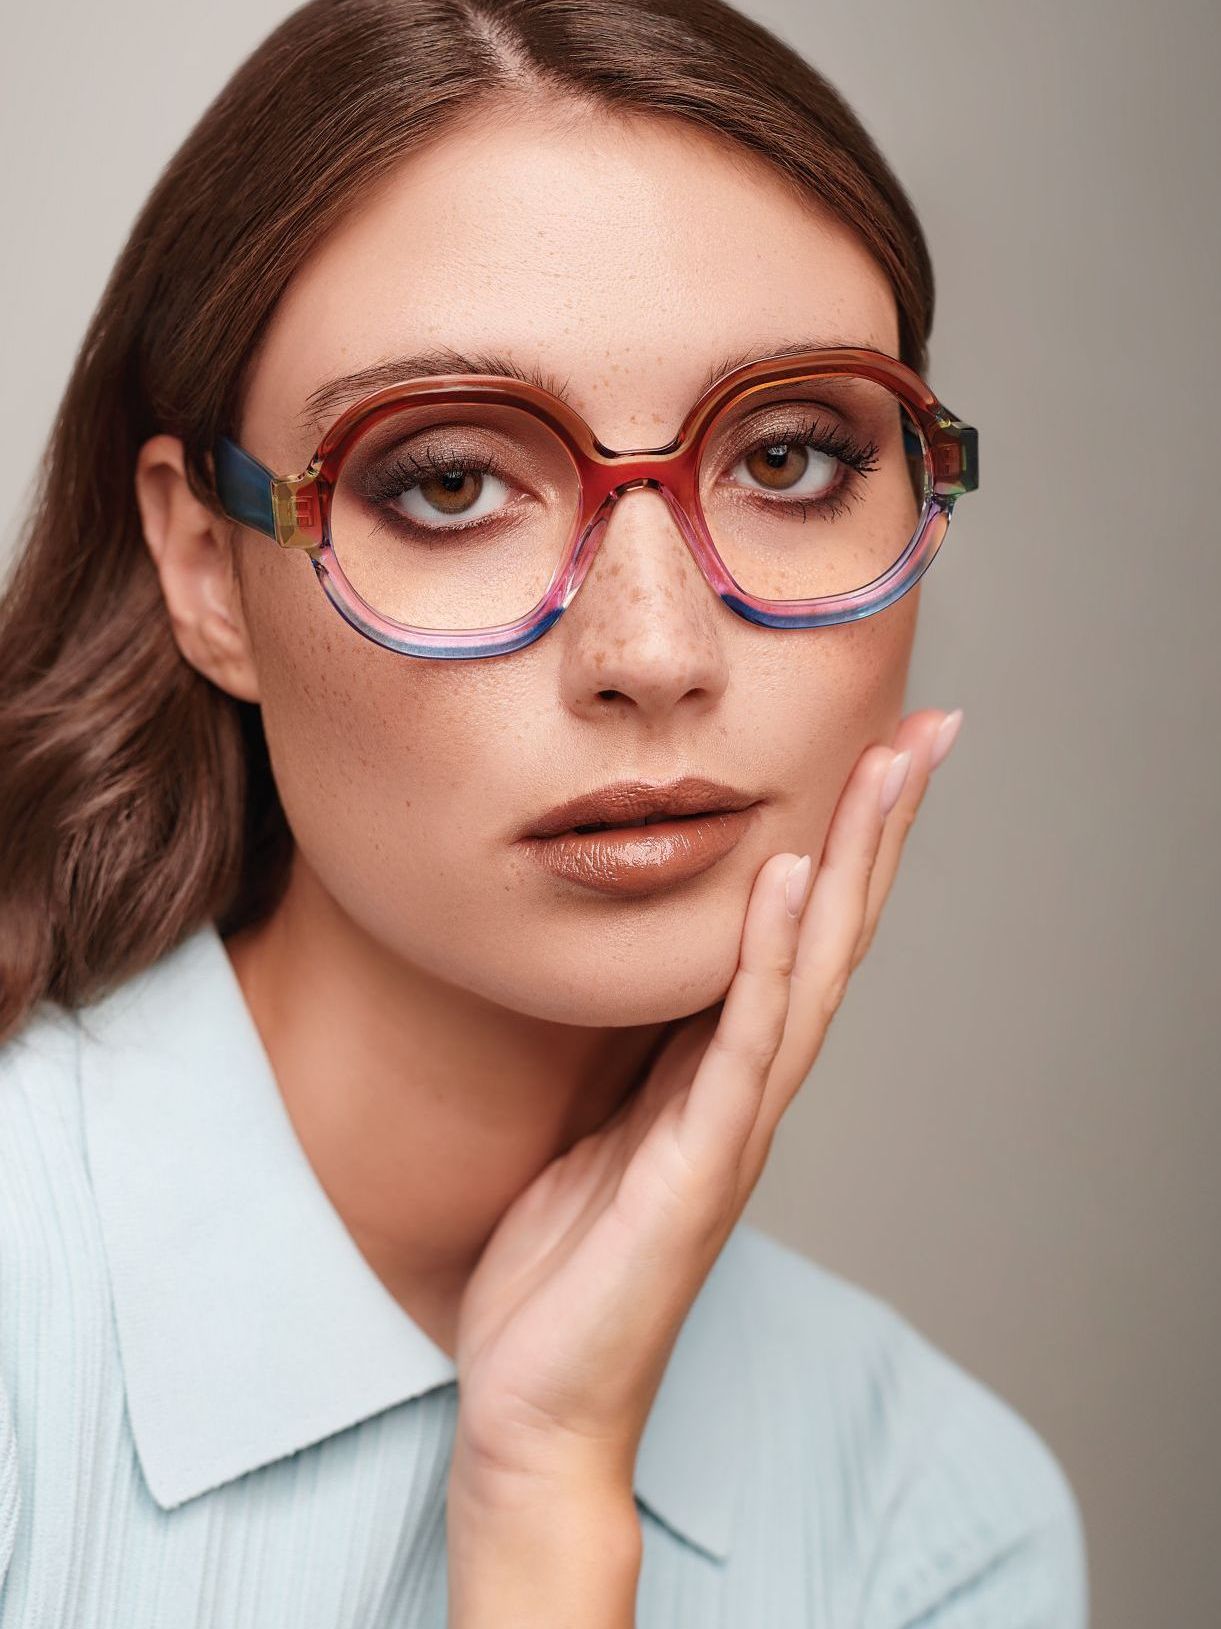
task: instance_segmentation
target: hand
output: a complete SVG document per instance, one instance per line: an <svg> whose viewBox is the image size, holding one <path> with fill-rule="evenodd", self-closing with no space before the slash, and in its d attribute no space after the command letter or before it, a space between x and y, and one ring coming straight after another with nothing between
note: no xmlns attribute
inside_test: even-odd
<svg viewBox="0 0 1221 1629"><path fill-rule="evenodd" d="M609 1120L545 1168L504 1215L466 1285L455 1343L460 1402L451 1486L584 1494L630 1505L638 1445L673 1346L690 1306L760 1177L778 1121L812 1068L850 976L868 949L930 773L930 750L945 713L924 709L901 722L893 748L877 742L864 751L840 796L801 918L786 911L785 882L799 856L773 854L756 876L746 913L738 968L723 1000L667 1030L644 1082ZM897 803L886 817L879 811L880 790L897 752L911 751L910 768Z"/></svg>

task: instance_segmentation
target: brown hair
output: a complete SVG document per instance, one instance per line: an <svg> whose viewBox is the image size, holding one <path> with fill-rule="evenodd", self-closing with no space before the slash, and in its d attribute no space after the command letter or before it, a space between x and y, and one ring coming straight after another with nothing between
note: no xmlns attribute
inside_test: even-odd
<svg viewBox="0 0 1221 1629"><path fill-rule="evenodd" d="M818 200L856 230L890 279L898 308L901 358L923 374L933 307L933 270L911 202L860 122L825 78L770 32L720 0L312 0L283 21L236 71L163 171L133 227L96 307L57 412L0 610L0 1042L16 1030L41 998L76 1008L149 964L210 917L224 935L269 913L285 885L293 844L271 773L258 706L232 698L186 662L175 643L136 505L133 475L140 444L160 431L182 438L191 488L216 508L207 453L217 432L239 433L243 385L265 325L294 270L367 190L424 143L489 110L547 103L680 119L760 157L805 200Z"/></svg>

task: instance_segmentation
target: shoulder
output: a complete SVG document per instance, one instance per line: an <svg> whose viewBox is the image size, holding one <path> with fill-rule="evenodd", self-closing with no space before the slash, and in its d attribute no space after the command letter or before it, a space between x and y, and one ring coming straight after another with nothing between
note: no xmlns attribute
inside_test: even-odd
<svg viewBox="0 0 1221 1629"><path fill-rule="evenodd" d="M73 1013L44 1002L21 1030L0 1044L0 1274L5 1290L0 1300L0 1366L35 1341L46 1344L56 1329L70 1340L73 1322L77 1327L76 1348L87 1332L104 1333L111 1319L108 1271L90 1167L83 1111L81 1057L89 1042L89 1009Z"/></svg>
<svg viewBox="0 0 1221 1629"><path fill-rule="evenodd" d="M82 1337L85 1325L105 1327L110 1315L109 1283L86 1150L79 1080L80 1031L75 1015L44 1005L20 1031L0 1045L0 1277L5 1289L0 1301L0 1365L12 1380L14 1367L33 1344L45 1355L52 1332L59 1329L67 1340L74 1320Z"/></svg>
<svg viewBox="0 0 1221 1629"><path fill-rule="evenodd" d="M78 1074L79 1028L74 1015L44 1004L18 1032L0 1045L0 1352L0 1384L8 1393L0 1421L0 1476L13 1476L13 1443L28 1456L55 1431L69 1428L69 1402L111 1362L113 1314L108 1272L86 1154ZM0 1491L0 1535L4 1529L5 1494ZM64 1408L51 1404L52 1394L65 1401Z"/></svg>
<svg viewBox="0 0 1221 1629"><path fill-rule="evenodd" d="M21 1494L15 1430L13 1425L7 1387L0 1372L0 1590L3 1583L13 1551L21 1508Z"/></svg>
<svg viewBox="0 0 1221 1629"><path fill-rule="evenodd" d="M13 1554L23 1502L19 1448L29 1447L39 1416L31 1401L49 1384L48 1366L56 1362L46 1324L56 1322L57 1308L70 1320L70 1287L80 1281L79 1222L88 1204L77 1090L75 1022L60 1009L43 1005L18 1032L0 1044L0 1338L0 1590Z"/></svg>
<svg viewBox="0 0 1221 1629"><path fill-rule="evenodd" d="M891 1304L753 1227L741 1223L733 1236L733 1275L756 1404L752 1412L762 1472L777 1458L791 1464L798 1497L825 1538L834 1526L840 1551L849 1532L858 1546L854 1608L866 1629L951 1629L977 1623L1082 1629L1088 1619L1085 1544L1079 1504L1063 1467L1046 1442L1012 1405L929 1340Z"/></svg>
<svg viewBox="0 0 1221 1629"><path fill-rule="evenodd" d="M0 1217L48 1198L46 1178L69 1178L73 1172L82 1173L84 1160L78 1078L79 1028L75 1015L43 1002L20 1030L0 1044Z"/></svg>
<svg viewBox="0 0 1221 1629"><path fill-rule="evenodd" d="M19 1031L0 1044L0 1253L20 1248L23 1235L27 1241L40 1224L65 1224L64 1204L83 1201L88 1186L79 1087L79 1025L76 1016L44 1002Z"/></svg>

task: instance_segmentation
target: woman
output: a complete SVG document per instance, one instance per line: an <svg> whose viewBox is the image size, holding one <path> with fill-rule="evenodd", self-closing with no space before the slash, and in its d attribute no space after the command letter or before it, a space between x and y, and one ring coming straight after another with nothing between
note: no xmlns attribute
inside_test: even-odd
<svg viewBox="0 0 1221 1629"><path fill-rule="evenodd" d="M973 435L923 384L933 282L921 230L898 183L834 89L774 37L716 0L318 0L291 15L237 72L162 175L119 260L72 373L0 621L0 1116L0 1625L281 1625L1082 1625L1086 1614L1079 1510L1058 1461L1026 1422L883 1303L739 1221L773 1136L874 933L908 830L962 711L901 712L922 576L975 472Z"/></svg>

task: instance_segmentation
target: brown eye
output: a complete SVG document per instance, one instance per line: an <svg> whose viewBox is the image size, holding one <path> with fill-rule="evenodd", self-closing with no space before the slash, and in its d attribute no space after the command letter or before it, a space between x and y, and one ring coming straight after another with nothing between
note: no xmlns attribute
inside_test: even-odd
<svg viewBox="0 0 1221 1629"><path fill-rule="evenodd" d="M413 460L401 462L368 484L368 500L385 505L398 521L438 534L457 533L464 524L505 519L511 506L509 484L482 463L423 463ZM448 519L460 523L456 526L447 526Z"/></svg>
<svg viewBox="0 0 1221 1629"><path fill-rule="evenodd" d="M780 442L767 447L756 449L743 461L753 477L777 490L784 490L800 477L808 460L804 455L803 450L788 443Z"/></svg>
<svg viewBox="0 0 1221 1629"><path fill-rule="evenodd" d="M745 470L748 480L746 484L757 483L756 487L779 493L789 493L804 481L800 496L816 496L828 486L833 479L836 460L828 455L799 442L782 440L761 445L749 451L740 461L739 468Z"/></svg>
<svg viewBox="0 0 1221 1629"><path fill-rule="evenodd" d="M482 493L483 479L481 472L457 468L439 473L420 481L418 487L421 497L439 513L447 515L461 515Z"/></svg>

